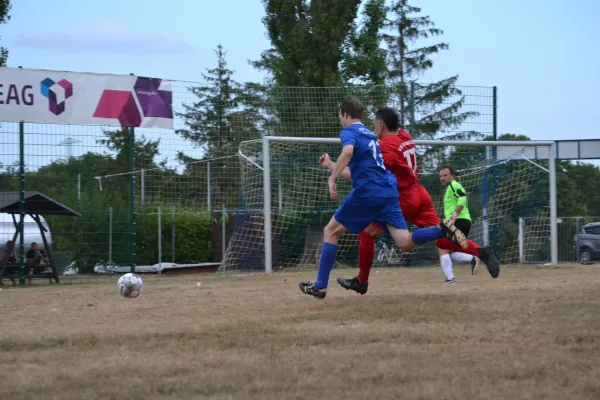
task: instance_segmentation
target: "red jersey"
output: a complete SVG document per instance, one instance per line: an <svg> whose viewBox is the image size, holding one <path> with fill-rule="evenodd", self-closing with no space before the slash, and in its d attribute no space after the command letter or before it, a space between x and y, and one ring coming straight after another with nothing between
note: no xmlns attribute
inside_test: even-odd
<svg viewBox="0 0 600 400"><path fill-rule="evenodd" d="M416 148L412 136L407 132L400 129L397 135L389 135L380 140L380 147L383 157L385 167L396 176L399 189L407 189L418 183L418 172L416 160Z"/></svg>

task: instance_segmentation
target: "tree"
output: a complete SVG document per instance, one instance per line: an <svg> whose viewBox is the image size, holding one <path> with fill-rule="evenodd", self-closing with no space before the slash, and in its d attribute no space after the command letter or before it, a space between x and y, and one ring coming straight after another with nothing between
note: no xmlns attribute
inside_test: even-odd
<svg viewBox="0 0 600 400"><path fill-rule="evenodd" d="M357 27L355 22L353 22L351 31L343 48L342 75L345 82L352 82L369 86L379 86L384 85L388 76L387 65L387 52L381 46L383 39L383 29L386 23L387 8L385 5L385 0L375 0L367 2L362 13L361 24Z"/></svg>
<svg viewBox="0 0 600 400"><path fill-rule="evenodd" d="M186 128L176 131L179 135L205 151L205 157L212 157L235 152L240 141L260 137L255 121L260 117L254 113L252 108L245 107L251 98L240 84L233 79L233 71L227 68L226 53L220 44L215 51L217 58L217 67L207 70L207 74L201 74L206 84L189 89L197 99L193 104L184 104L184 112L178 115L183 118ZM191 161L181 153L180 160L185 161Z"/></svg>
<svg viewBox="0 0 600 400"><path fill-rule="evenodd" d="M387 75L386 54L380 47L386 12L385 0L369 0L365 2L361 17L358 17L362 0L299 0L295 1L273 0L263 0L266 15L263 20L272 47L263 52L259 60L251 62L255 68L268 72L272 86L269 90L270 106L276 125L275 134L292 136L333 137L339 133L339 122L337 117L338 105L341 99L350 94L358 95L369 109L386 104L389 98L389 90L382 86Z"/></svg>
<svg viewBox="0 0 600 400"><path fill-rule="evenodd" d="M430 39L442 35L443 31L435 27L429 16L420 15L421 8L409 5L407 0L396 0L391 7L392 18L388 22L387 27L392 33L384 34L389 50L389 81L395 89L395 95L399 110L405 126L409 125L413 137L420 139L432 139L442 133L449 139L465 139L477 134L476 132L455 132L464 122L478 113L461 111L466 98L456 86L458 74L431 84L421 84L416 81L434 65L432 56L449 48L448 43L442 42L421 45L421 41Z"/></svg>
<svg viewBox="0 0 600 400"><path fill-rule="evenodd" d="M262 0L267 14L263 19L272 47L262 53L260 61L252 62L254 66L269 73L276 85L292 87L316 87L341 86L343 82L340 67L343 56L343 47L350 35L361 0L298 0L294 1L278 0Z"/></svg>
<svg viewBox="0 0 600 400"><path fill-rule="evenodd" d="M357 22L361 0L298 0L294 1L278 0L263 0L266 15L263 19L272 47L261 54L260 60L252 62L255 68L268 72L274 84L281 87L311 87L316 88L345 86L350 82L377 85L383 84L386 76L386 53L380 46L382 38L381 33L385 23L386 6L384 0L368 0L363 10L361 24Z"/></svg>
<svg viewBox="0 0 600 400"><path fill-rule="evenodd" d="M566 204L561 209L559 200L559 215L564 216L578 216L583 215L596 216L600 216L600 168L596 165L580 162L575 163L560 161L559 175L565 175L565 180L569 182L570 190L577 197L573 201ZM581 212L580 208L585 206L585 211ZM564 183L559 181L557 185Z"/></svg>
<svg viewBox="0 0 600 400"><path fill-rule="evenodd" d="M6 24L10 18L9 12L10 12L12 6L10 0L0 0L0 24ZM8 49L2 46L0 49L0 67L5 67L7 62L8 54Z"/></svg>
<svg viewBox="0 0 600 400"><path fill-rule="evenodd" d="M125 172L134 172L129 170L130 149L131 133L127 128L114 131L104 131L104 138L97 140L97 143L104 145L110 150L117 153L115 159L118 168ZM147 139L142 135L135 138L134 150L135 168L152 168L166 165L166 161L156 163L155 159L159 152L160 139L155 140Z"/></svg>
<svg viewBox="0 0 600 400"><path fill-rule="evenodd" d="M203 157L193 157L181 151L177 154L179 162L185 165L183 175L178 177L180 190L185 190L191 199L206 199L207 175L207 163L198 161L210 160L212 178L211 183L211 198L214 204L236 204L239 193L239 179L214 179L216 173L220 177L232 173L231 160L225 157L236 154L241 141L261 138L261 132L265 131L266 124L264 109L265 105L264 90L258 85L249 83L243 85L233 80L233 71L227 68L226 53L220 44L215 51L217 58L216 68L209 69L203 74L204 84L190 89L196 100L190 104L184 104L184 112L178 115L184 120L185 128L177 131L179 135L203 151ZM237 167L234 172L238 178Z"/></svg>

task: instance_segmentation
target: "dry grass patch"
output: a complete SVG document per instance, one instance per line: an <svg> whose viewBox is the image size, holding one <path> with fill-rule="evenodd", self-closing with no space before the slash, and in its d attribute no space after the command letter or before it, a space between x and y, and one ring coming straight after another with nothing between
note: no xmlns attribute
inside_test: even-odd
<svg viewBox="0 0 600 400"><path fill-rule="evenodd" d="M308 397L400 399L600 399L600 331L599 266L576 266L548 267L524 266L505 268L498 280L492 280L484 270L473 276L465 269L457 270L458 285L442 286L442 275L438 268L374 271L368 295L362 296L341 289L332 281L329 297L322 302L299 293L296 281L314 278L314 270L261 276L220 278L211 276L146 277L143 295L131 301L117 296L113 282L84 285L5 288L0 294L0 360L4 372L0 387L0 399L182 399L193 398L236 399L304 399ZM333 277L355 272L334 270Z"/></svg>

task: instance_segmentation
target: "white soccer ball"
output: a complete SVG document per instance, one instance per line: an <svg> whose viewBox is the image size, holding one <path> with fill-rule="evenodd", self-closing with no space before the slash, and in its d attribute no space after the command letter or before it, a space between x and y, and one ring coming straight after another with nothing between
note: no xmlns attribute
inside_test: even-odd
<svg viewBox="0 0 600 400"><path fill-rule="evenodd" d="M139 296L142 290L143 286L143 282L141 278L137 275L132 273L127 273L120 277L117 283L117 290L120 295L127 298L135 298Z"/></svg>

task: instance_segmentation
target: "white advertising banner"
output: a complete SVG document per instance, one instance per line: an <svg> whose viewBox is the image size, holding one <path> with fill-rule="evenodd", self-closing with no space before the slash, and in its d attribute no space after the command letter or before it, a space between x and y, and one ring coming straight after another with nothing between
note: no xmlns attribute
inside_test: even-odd
<svg viewBox="0 0 600 400"><path fill-rule="evenodd" d="M155 78L141 77L130 75L117 75L82 73L1 67L0 72L0 121L29 122L67 124L106 125L173 129L172 93L170 81Z"/></svg>

